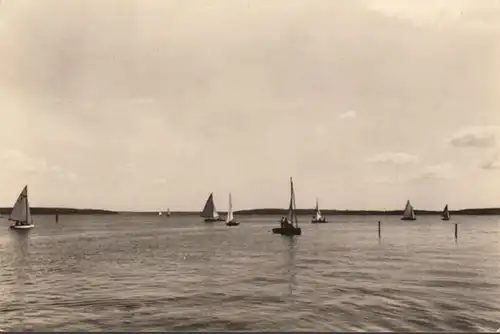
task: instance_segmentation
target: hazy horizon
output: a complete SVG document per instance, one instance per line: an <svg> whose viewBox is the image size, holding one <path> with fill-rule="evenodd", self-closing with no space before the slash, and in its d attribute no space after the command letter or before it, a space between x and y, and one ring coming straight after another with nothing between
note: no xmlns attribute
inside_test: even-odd
<svg viewBox="0 0 500 334"><path fill-rule="evenodd" d="M286 208L289 200L289 176L294 178L297 208L313 207L317 197L322 208L389 210L402 210L408 198L417 209L440 210L448 203L451 209L500 207L500 3L496 0L348 0L271 0L267 1L221 0L198 2L187 0L43 0L0 1L0 113L3 126L0 132L0 161L4 176L0 181L0 207L11 207L24 185L29 184L30 205L133 211L201 211L209 193L214 192L218 211L226 211L229 191L233 194L233 210L253 208Z"/></svg>

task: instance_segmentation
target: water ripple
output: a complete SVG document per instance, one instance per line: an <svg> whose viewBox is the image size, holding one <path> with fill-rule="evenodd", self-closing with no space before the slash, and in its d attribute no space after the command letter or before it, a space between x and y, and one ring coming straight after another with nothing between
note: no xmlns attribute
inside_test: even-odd
<svg viewBox="0 0 500 334"><path fill-rule="evenodd" d="M303 237L293 239L272 235L269 231L275 219L271 217L240 219L243 223L237 228L228 228L223 224L204 224L196 217L167 218L144 215L120 215L116 216L63 216L58 225L49 217L37 217L38 227L25 235L6 230L0 236L0 318L6 331L38 330L79 331L158 331L162 330L191 331L199 330L218 331L228 330L281 331L307 330L317 331L494 331L500 327L500 310L496 305L500 295L499 221L490 217L460 217L460 240L455 244L452 225L433 217L424 217L414 224L402 223L395 217L384 218L381 241L377 239L376 223L377 217L331 217L332 224L313 225L303 224Z"/></svg>

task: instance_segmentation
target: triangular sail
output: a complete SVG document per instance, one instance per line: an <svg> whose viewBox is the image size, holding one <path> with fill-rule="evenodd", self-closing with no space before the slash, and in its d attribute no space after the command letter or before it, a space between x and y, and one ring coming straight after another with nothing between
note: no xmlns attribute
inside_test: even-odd
<svg viewBox="0 0 500 334"><path fill-rule="evenodd" d="M32 223L32 219L29 205L28 196L28 190L26 185L18 197L14 205L8 220L19 222L26 223Z"/></svg>
<svg viewBox="0 0 500 334"><path fill-rule="evenodd" d="M412 204L411 206L409 199L406 204L406 206L403 215L404 218L415 218L416 216L413 209Z"/></svg>
<svg viewBox="0 0 500 334"><path fill-rule="evenodd" d="M446 205L442 213L442 217L445 218L450 218L449 210L448 209L448 205Z"/></svg>
<svg viewBox="0 0 500 334"><path fill-rule="evenodd" d="M208 198L204 207L200 215L204 218L218 218L219 216L219 214L217 213L213 198L213 193L211 193Z"/></svg>
<svg viewBox="0 0 500 334"><path fill-rule="evenodd" d="M226 218L226 222L230 222L234 219L232 207L232 198L230 193L229 195L229 203L227 216Z"/></svg>
<svg viewBox="0 0 500 334"><path fill-rule="evenodd" d="M292 178L290 178L291 190L291 194L289 206L288 215L288 221L292 223L292 225L295 221L295 226L298 227L298 221L296 213L295 195L294 191L293 182Z"/></svg>
<svg viewBox="0 0 500 334"><path fill-rule="evenodd" d="M321 212L319 208L318 201L318 199L316 199L315 215L315 219L318 220L320 220L322 217Z"/></svg>

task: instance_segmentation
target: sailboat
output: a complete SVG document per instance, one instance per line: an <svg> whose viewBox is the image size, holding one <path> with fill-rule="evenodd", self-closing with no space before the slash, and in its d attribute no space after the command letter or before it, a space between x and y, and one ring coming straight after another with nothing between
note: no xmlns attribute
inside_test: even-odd
<svg viewBox="0 0 500 334"><path fill-rule="evenodd" d="M28 189L26 185L18 197L13 207L8 220L15 222L9 227L12 229L30 229L34 227L33 219L32 218L28 198Z"/></svg>
<svg viewBox="0 0 500 334"><path fill-rule="evenodd" d="M168 207L166 214L167 216L171 216L171 212L169 208Z"/></svg>
<svg viewBox="0 0 500 334"><path fill-rule="evenodd" d="M273 228L272 231L274 233L288 236L301 235L301 229L298 225L298 221L296 211L295 196L292 178L290 176L291 193L289 206L288 213L287 217L283 217L281 220L281 226L278 228Z"/></svg>
<svg viewBox="0 0 500 334"><path fill-rule="evenodd" d="M410 203L410 201L408 199L402 218L401 216L401 220L416 220L416 215L412 206Z"/></svg>
<svg viewBox="0 0 500 334"><path fill-rule="evenodd" d="M311 223L327 223L327 220L323 217L319 208L318 201L318 199L316 199L316 206L314 210L314 215L313 215Z"/></svg>
<svg viewBox="0 0 500 334"><path fill-rule="evenodd" d="M228 211L226 219L226 225L229 226L237 226L240 224L234 218L232 207L232 198L230 193L229 195L229 202Z"/></svg>
<svg viewBox="0 0 500 334"><path fill-rule="evenodd" d="M225 220L221 218L216 210L216 209L213 198L213 193L210 193L210 194L202 211L200 215L202 217L203 217L205 222L210 222L223 221Z"/></svg>
<svg viewBox="0 0 500 334"><path fill-rule="evenodd" d="M442 220L446 221L450 220L450 214L448 209L448 205L447 203L441 215L442 216Z"/></svg>

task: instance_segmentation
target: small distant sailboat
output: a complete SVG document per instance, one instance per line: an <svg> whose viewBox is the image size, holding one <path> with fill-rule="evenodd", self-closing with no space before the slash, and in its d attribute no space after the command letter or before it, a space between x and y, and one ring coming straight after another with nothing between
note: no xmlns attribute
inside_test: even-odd
<svg viewBox="0 0 500 334"><path fill-rule="evenodd" d="M166 214L168 217L171 216L171 212L169 208L168 207Z"/></svg>
<svg viewBox="0 0 500 334"><path fill-rule="evenodd" d="M293 182L292 178L290 177L291 192L289 208L287 217L283 217L281 220L281 226L278 228L273 228L272 231L274 233L288 236L301 235L301 229L298 225L298 221L296 211L295 195L294 191ZM294 225L295 222L295 227Z"/></svg>
<svg viewBox="0 0 500 334"><path fill-rule="evenodd" d="M171 209L167 209L167 210L166 212L162 211L160 211L158 212L158 216L162 216L164 215L169 216L171 215L170 210Z"/></svg>
<svg viewBox="0 0 500 334"><path fill-rule="evenodd" d="M240 224L234 218L232 207L232 198L230 193L229 195L229 202L228 211L226 219L226 225L229 226L237 226Z"/></svg>
<svg viewBox="0 0 500 334"><path fill-rule="evenodd" d="M441 215L442 216L442 220L445 221L451 220L450 219L450 214L448 209L448 205L447 203Z"/></svg>
<svg viewBox="0 0 500 334"><path fill-rule="evenodd" d="M412 206L410 203L410 201L408 200L402 217L401 220L416 220L416 215Z"/></svg>
<svg viewBox="0 0 500 334"><path fill-rule="evenodd" d="M209 222L224 221L219 215L216 209L213 198L213 193L210 193L210 194L202 211L200 215L202 217L203 217L205 222Z"/></svg>
<svg viewBox="0 0 500 334"><path fill-rule="evenodd" d="M319 208L318 201L318 199L316 199L316 204L313 217L311 223L327 223L327 222L326 218L323 217Z"/></svg>
<svg viewBox="0 0 500 334"><path fill-rule="evenodd" d="M14 205L10 215L8 220L15 222L9 227L12 229L20 229L24 230L33 228L34 226L28 199L28 189L26 185L18 197Z"/></svg>

